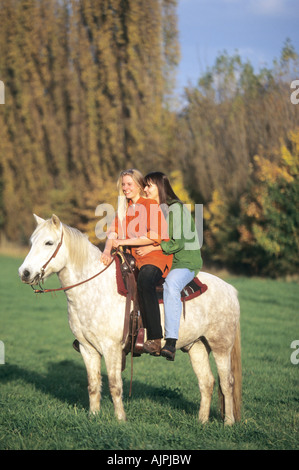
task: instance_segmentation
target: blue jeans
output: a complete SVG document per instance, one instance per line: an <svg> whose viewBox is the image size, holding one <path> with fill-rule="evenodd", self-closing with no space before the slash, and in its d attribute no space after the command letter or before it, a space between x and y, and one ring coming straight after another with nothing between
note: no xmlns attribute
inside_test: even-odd
<svg viewBox="0 0 299 470"><path fill-rule="evenodd" d="M170 271L165 280L163 294L165 317L165 339L169 338L178 339L180 320L182 310L181 293L182 289L194 278L194 272L186 268L181 268L177 269L174 269Z"/></svg>

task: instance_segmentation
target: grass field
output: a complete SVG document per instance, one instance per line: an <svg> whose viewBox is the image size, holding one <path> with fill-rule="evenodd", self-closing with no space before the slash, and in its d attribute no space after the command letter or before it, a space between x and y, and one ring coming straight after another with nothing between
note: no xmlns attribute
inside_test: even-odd
<svg viewBox="0 0 299 470"><path fill-rule="evenodd" d="M228 280L238 289L241 306L242 355L243 367L243 407L241 423L225 429L220 418L216 385L214 391L209 425L200 425L197 420L200 400L197 382L186 353L178 352L174 363L145 355L134 359L133 396L128 398L130 382L130 355L123 375L124 385L124 403L128 419L127 423L119 424L115 418L103 360L103 388L101 413L96 417L89 417L86 371L80 355L72 349L73 338L68 325L65 294L35 296L30 287L21 284L16 271L22 260L1 256L0 260L1 268L0 293L1 304L0 321L0 340L5 344L5 364L0 364L0 449L48 449L165 450L238 449L299 449L299 365L291 363L291 343L299 338L299 287L297 283L243 278L232 278ZM57 277L46 284L58 285Z"/></svg>

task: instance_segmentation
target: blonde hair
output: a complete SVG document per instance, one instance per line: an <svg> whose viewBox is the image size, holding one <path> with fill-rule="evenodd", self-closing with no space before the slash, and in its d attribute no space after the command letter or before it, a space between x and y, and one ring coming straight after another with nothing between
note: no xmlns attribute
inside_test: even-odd
<svg viewBox="0 0 299 470"><path fill-rule="evenodd" d="M118 193L118 216L121 222L123 220L127 212L128 202L126 197L123 193L122 188L122 178L127 175L131 177L135 183L140 189L140 196L145 196L144 187L146 186L144 178L142 174L138 169L131 169L125 170L120 173L117 183Z"/></svg>
<svg viewBox="0 0 299 470"><path fill-rule="evenodd" d="M139 170L135 169L129 169L121 172L118 179L117 186L119 195L123 195L122 188L122 178L127 175L130 176L140 189L140 193L142 197L143 196L145 195L144 191L144 187L146 186L144 178L142 174Z"/></svg>

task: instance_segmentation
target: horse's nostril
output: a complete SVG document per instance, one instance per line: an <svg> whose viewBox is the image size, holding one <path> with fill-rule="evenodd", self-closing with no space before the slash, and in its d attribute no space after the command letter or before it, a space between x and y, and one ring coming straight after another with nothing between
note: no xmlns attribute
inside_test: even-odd
<svg viewBox="0 0 299 470"><path fill-rule="evenodd" d="M26 278L28 278L30 275L30 273L26 268L23 273L23 277Z"/></svg>

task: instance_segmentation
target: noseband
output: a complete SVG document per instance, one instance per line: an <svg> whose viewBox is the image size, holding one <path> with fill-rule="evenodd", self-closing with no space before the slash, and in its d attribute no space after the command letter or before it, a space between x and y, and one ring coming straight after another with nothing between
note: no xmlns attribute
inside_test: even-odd
<svg viewBox="0 0 299 470"><path fill-rule="evenodd" d="M38 292L42 292L44 291L40 283L43 282L43 278L45 273L45 270L50 261L55 258L58 252L62 245L63 239L63 229L62 231L61 238L54 252L45 264L42 266L41 271L39 275L39 280L38 278L37 284L40 288L40 291ZM31 284L32 289L37 293L37 290Z"/></svg>
<svg viewBox="0 0 299 470"><path fill-rule="evenodd" d="M31 286L34 291L34 293L44 293L62 291L66 291L73 288L88 282L98 276L108 268L114 261L116 256L119 251L118 247L112 258L112 259L108 265L103 269L97 273L95 275L76 284L65 287L63 287L55 289L43 289L40 283L43 279L44 273L45 273L45 269L50 262L51 260L55 258L59 250L62 245L63 239L63 230L62 232L61 239L54 252L47 262L42 266L41 271L40 278L38 284L39 288L41 289L35 289L31 284Z"/></svg>

